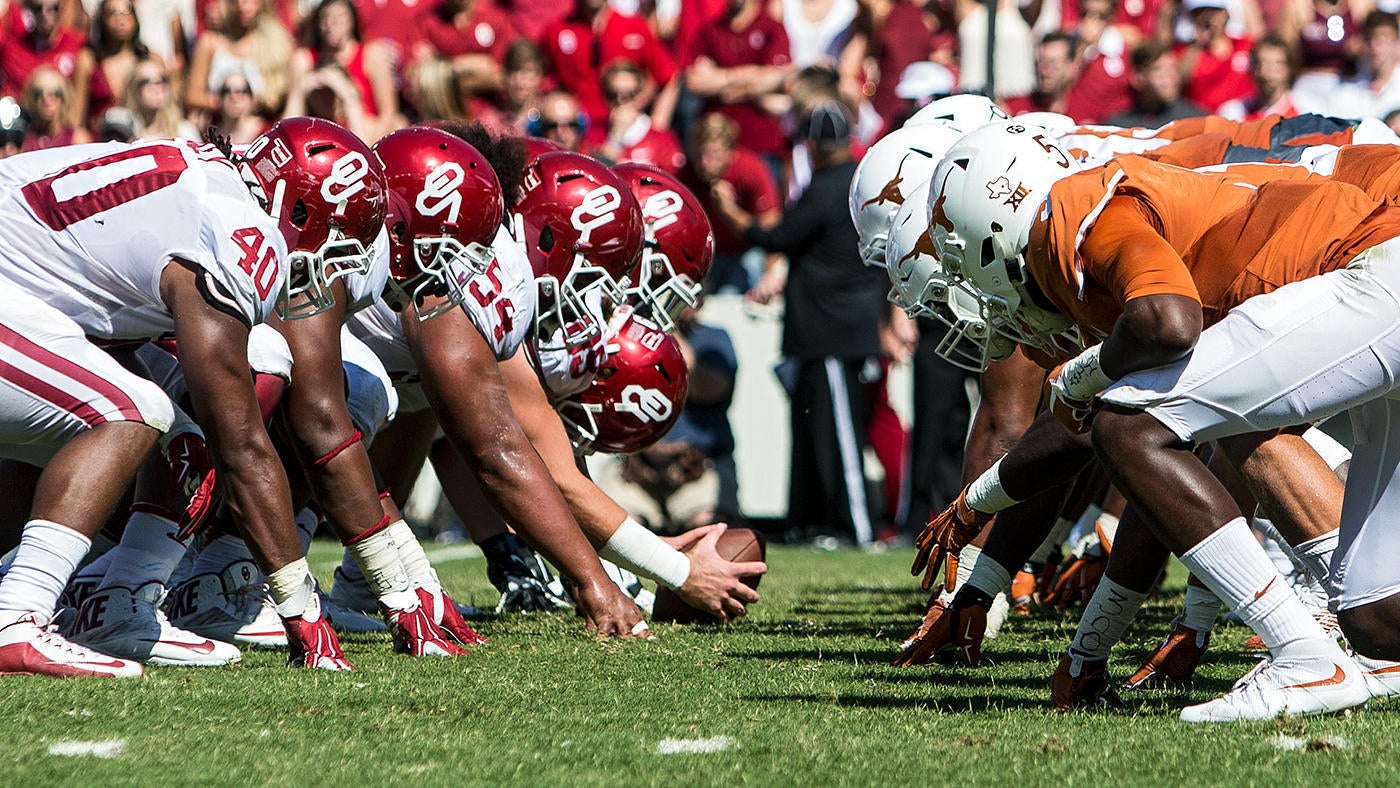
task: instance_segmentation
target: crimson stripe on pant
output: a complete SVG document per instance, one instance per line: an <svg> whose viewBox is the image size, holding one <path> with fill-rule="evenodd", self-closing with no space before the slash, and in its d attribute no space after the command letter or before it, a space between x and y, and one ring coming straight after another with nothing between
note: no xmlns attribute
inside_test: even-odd
<svg viewBox="0 0 1400 788"><path fill-rule="evenodd" d="M40 346L7 326L0 324L0 345L8 347L41 365L75 381L109 400L124 419L140 422L145 420L133 401L120 387L71 361ZM106 421L106 417L84 400L7 362L0 360L0 369L4 377L32 394L78 417L90 426Z"/></svg>

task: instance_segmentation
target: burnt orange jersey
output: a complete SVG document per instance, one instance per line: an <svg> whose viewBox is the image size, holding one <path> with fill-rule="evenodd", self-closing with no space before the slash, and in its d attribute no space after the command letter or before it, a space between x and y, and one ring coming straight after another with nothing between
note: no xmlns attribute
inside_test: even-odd
<svg viewBox="0 0 1400 788"><path fill-rule="evenodd" d="M1139 157L1123 157L1105 166L1068 177L1052 187L1047 208L1031 230L1027 264L1032 277L1052 303L1090 335L1102 338L1110 332L1127 300L1151 295L1176 294L1200 301L1207 326L1244 300L1291 282L1340 268L1363 250L1400 234L1400 211L1347 183L1311 176L1303 168L1258 166L1203 173L1155 163Z"/></svg>

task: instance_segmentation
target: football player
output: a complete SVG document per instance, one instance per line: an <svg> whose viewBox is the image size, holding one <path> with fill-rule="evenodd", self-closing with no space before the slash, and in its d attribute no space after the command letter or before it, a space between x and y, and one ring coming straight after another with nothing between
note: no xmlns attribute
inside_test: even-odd
<svg viewBox="0 0 1400 788"><path fill-rule="evenodd" d="M179 141L68 148L9 158L0 173L0 282L9 305L0 321L6 357L2 451L10 457L41 466L31 517L0 587L0 672L139 677L140 663L101 654L63 638L47 626L59 594L149 451L170 432L174 406L156 385L125 370L86 338L139 341L173 333L181 346L194 408L215 455L227 503L250 532L276 535L292 517L287 482L261 420L246 364L248 331L268 318L278 301L293 319L299 305L325 303L329 279L360 270L337 270L323 247L367 240L325 222L338 212L367 210L378 168L330 123L273 127L263 145L278 150L257 180L247 184L236 163L216 148ZM346 161L331 179L329 170L279 179L304 133L326 134L329 164ZM287 552L267 555L267 569L289 577L305 567ZM278 589L278 605L296 605L285 587Z"/></svg>

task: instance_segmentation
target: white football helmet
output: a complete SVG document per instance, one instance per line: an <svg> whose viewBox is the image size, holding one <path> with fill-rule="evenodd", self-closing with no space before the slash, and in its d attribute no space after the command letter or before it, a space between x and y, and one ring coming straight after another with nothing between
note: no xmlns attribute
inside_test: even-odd
<svg viewBox="0 0 1400 788"><path fill-rule="evenodd" d="M849 209L860 239L859 249L862 263L880 267L885 266L885 244L891 218L917 188L923 188L944 153L962 137L962 133L947 125L929 125L915 128L902 128L885 136L869 149L856 170L848 193Z"/></svg>
<svg viewBox="0 0 1400 788"><path fill-rule="evenodd" d="M1047 129L1006 120L985 127L964 137L943 158L930 181L928 227L949 284L966 290L984 304L984 313L993 329L1019 342L1043 348L1051 336L1071 329L1068 318L1033 302L1025 285L1028 278L1024 257L1032 224L1048 209L1047 199L1053 183L1080 170L1080 165Z"/></svg>
<svg viewBox="0 0 1400 788"><path fill-rule="evenodd" d="M895 214L888 232L888 263L886 269L893 285L888 299L914 318L923 317L944 324L946 331L934 352L956 366L971 371L983 371L989 363L1009 356L1015 350L1015 343L1005 336L992 331L984 317L984 305L964 289L949 284L926 227L928 190L921 189L914 192Z"/></svg>
<svg viewBox="0 0 1400 788"><path fill-rule="evenodd" d="M1040 126L1053 132L1057 137L1063 134L1081 126L1069 116L1059 113L1044 111L1022 113L1014 117L1015 120L1027 124Z"/></svg>
<svg viewBox="0 0 1400 788"><path fill-rule="evenodd" d="M932 102L915 113L905 122L904 128L937 124L946 124L967 133L993 122L1008 119L1008 115L989 98L975 94L959 94L940 99Z"/></svg>

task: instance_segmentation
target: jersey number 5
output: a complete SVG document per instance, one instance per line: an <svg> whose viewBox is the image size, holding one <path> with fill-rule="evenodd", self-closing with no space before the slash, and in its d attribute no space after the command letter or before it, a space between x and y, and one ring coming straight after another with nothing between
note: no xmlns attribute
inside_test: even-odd
<svg viewBox="0 0 1400 788"><path fill-rule="evenodd" d="M71 225L174 184L188 166L180 150L172 146L154 145L129 149L75 164L53 175L26 185L22 190L24 197L39 219L54 231L61 231Z"/></svg>
<svg viewBox="0 0 1400 788"><path fill-rule="evenodd" d="M489 309L494 305L498 320L494 328L495 341L500 342L514 327L515 307L510 299L503 297L503 290L499 275L499 261L494 258L484 274L490 285L489 291L482 287L481 276L473 277L468 289L475 300L484 309Z"/></svg>

